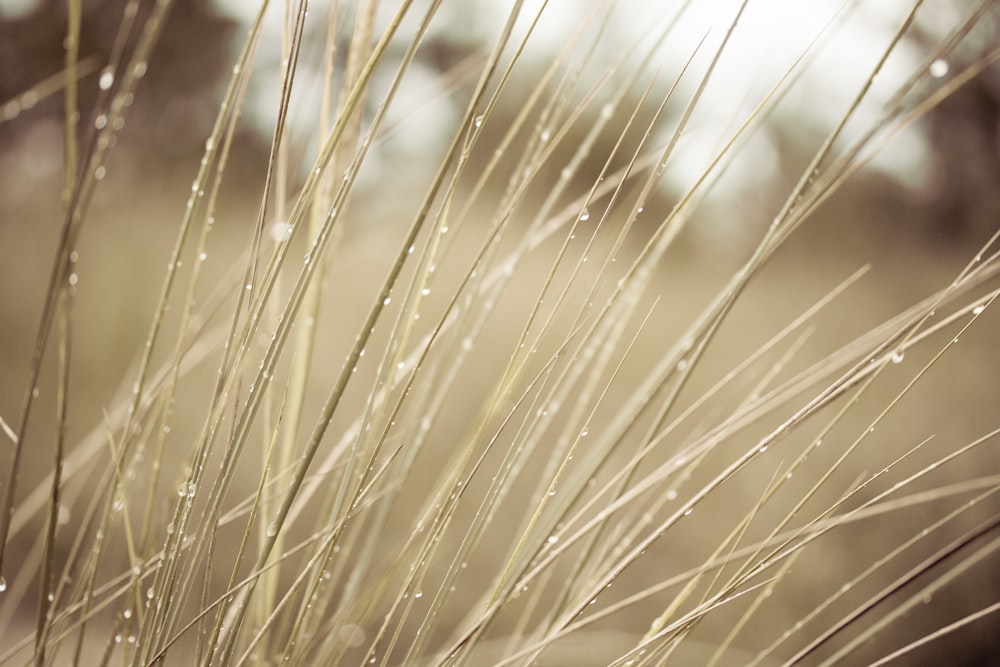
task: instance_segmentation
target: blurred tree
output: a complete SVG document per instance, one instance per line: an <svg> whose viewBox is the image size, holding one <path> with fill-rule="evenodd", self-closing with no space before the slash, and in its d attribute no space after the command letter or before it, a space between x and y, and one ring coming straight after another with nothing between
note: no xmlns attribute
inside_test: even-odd
<svg viewBox="0 0 1000 667"><path fill-rule="evenodd" d="M936 156L935 175L930 187L922 199L930 205L925 221L932 238L959 241L971 235L974 242L982 242L984 233L996 229L1000 220L1000 95L1000 77L994 67L965 85L959 92L944 101L928 118L928 133Z"/></svg>
<svg viewBox="0 0 1000 667"><path fill-rule="evenodd" d="M933 110L921 124L933 157L930 180L915 189L880 178L873 179L864 196L891 209L905 208L907 212L897 224L922 230L928 239L983 241L983 230L994 230L1000 210L1000 196L996 187L1000 174L1000 73L991 66ZM163 162L198 154L217 108L219 86L233 62L230 38L257 3L221 3L208 0L175 0L132 110L125 150ZM0 149L12 147L12 137L26 135L26 124L38 119L60 120L64 101L58 92L36 100L22 95L41 81L59 74L63 67L67 8L65 0L39 0L18 3L15 11L0 11L0 106ZM88 64L80 90L80 112L89 119L98 91L98 72L106 65L129 8L135 8L135 26L144 24L154 3L131 0L84 0L79 58ZM472 3L445 4L438 29L428 35L418 63L431 76L461 69L461 63L485 45L484 9ZM774 123L768 130L787 174L778 176L775 186L783 189L786 178L793 178L816 142L804 138L824 132L820 107L795 107L796 123ZM986 53L997 40L998 11L992 9L949 64L952 73ZM262 150L273 118L266 114L262 122L244 124L247 136L240 150ZM930 19L914 26L911 40L923 54L940 39ZM504 127L518 110L516 104L495 109L492 127ZM345 2L341 39L349 39L351 3ZM127 31L126 52L133 48L140 30ZM256 94L273 94L273 80L267 79ZM258 69L275 72L275 62L262 62ZM604 160L600 150L592 159L596 168ZM586 132L586 114L574 131ZM936 11L962 3L940 3Z"/></svg>
<svg viewBox="0 0 1000 667"><path fill-rule="evenodd" d="M131 147L136 150L149 150L154 141L158 152L176 153L178 149L200 146L204 138L203 115L210 121L217 105L216 96L208 93L216 88L224 71L228 70L229 38L235 25L232 21L219 15L208 0L174 0L155 50L130 116L141 125L157 128L153 133L135 133ZM0 13L0 105L16 100L41 81L59 74L64 66L67 17L67 3L62 0L39 0L30 11ZM79 89L81 115L88 118L98 94L98 72L107 65L118 34L128 21L128 11L135 11L134 24L141 28L150 16L154 3L131 0L83 0L79 56L88 66ZM16 114L30 115L30 120L62 116L63 108L62 94L56 93L40 99L36 103L6 107L6 121ZM20 123L4 122L0 124L0 146L7 144L13 135L25 129ZM131 29L124 35L126 56L134 47L141 30Z"/></svg>

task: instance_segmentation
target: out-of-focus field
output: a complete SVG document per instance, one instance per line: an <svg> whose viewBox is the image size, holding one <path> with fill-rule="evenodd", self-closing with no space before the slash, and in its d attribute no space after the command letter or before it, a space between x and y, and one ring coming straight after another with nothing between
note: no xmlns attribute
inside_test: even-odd
<svg viewBox="0 0 1000 667"><path fill-rule="evenodd" d="M972 255L972 246L940 246L906 233L882 211L852 196L857 188L848 187L777 256L740 300L682 397L681 406L690 402L857 269L870 264L870 270L811 321L809 337L776 376L784 379L951 281ZM149 322L187 190L185 178L164 172L140 183L118 176L113 166L109 181L101 187L79 246L77 297L74 311L68 456L105 438L103 421L122 408ZM925 439L927 443L899 467L910 472L994 429L1000 392L995 313L987 311L889 414L811 502L814 509L835 500L858 475L873 474ZM4 314L0 345L0 415L13 424L19 411L59 222L58 201L39 193L57 191L55 179L34 183L37 193L5 213L0 246L0 308ZM364 214L369 203L361 199L353 204L341 250L334 255L324 286L323 305L306 413L315 414L368 305L409 211L389 216L380 202L378 218ZM688 234L662 265L652 293L659 297L590 428L597 432L613 418L615 406L722 286L742 258L743 250L712 243ZM510 291L471 358L470 365L417 464L413 479L435 479L437 461L468 435L481 404L500 370L545 276L557 245L544 243L516 273ZM956 505L953 498L931 503L931 510L891 513L836 530L800 561L779 590L782 602L756 623L788 626L821 600L830 583L844 581L893 544L920 530L916 521ZM796 436L776 447L700 506L693 520L675 530L621 579L620 587L635 591L669 573L697 566L740 517L731 510L753 505L777 468L793 459L806 440ZM886 403L955 332L951 330L906 353L903 363L893 365L784 488L769 511L786 511L865 429ZM210 238L201 301L240 261L255 219L255 190L249 188L225 200ZM192 369L173 408L176 417L167 444L165 481L175 479L203 420L204 392L214 371L208 364ZM47 362L19 496L26 499L51 470L53 363ZM966 609L988 604L999 573L992 565L969 572L933 602L940 614L920 615L919 624L948 617L950 605ZM773 355L703 409L652 460L661 460L743 398L777 358ZM921 485L930 489L992 473L996 459L995 444L991 443L948 465ZM16 569L30 553L42 528L42 512L36 512L10 541L10 557ZM484 574L498 568L509 540L502 517L494 528L496 549L477 554L475 565ZM711 455L721 461L735 456L776 423L768 418ZM245 458L233 501L252 492L258 482L260 459L255 446ZM481 236L480 220L467 221L456 257L471 257ZM989 621L974 625L962 646L990 645L994 626ZM431 307L457 276L458 262L434 286ZM411 528L412 517L401 511L392 524L402 540ZM657 610L654 603L635 607L636 630ZM419 505L421 485L409 484L401 507ZM70 523L88 496L85 482L68 510ZM234 302L229 297L209 329L223 327ZM345 415L362 409L361 382ZM521 519L516 500L509 507L511 532ZM535 480L528 475L518 483L526 494ZM943 639L936 650L953 651ZM974 515L992 512L995 501ZM165 522L170 504L161 505ZM928 629L915 623L908 631Z"/></svg>

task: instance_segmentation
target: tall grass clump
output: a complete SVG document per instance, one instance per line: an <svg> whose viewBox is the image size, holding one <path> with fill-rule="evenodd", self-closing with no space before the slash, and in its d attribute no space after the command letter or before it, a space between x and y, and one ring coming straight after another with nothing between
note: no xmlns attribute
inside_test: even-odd
<svg viewBox="0 0 1000 667"><path fill-rule="evenodd" d="M868 42L850 93L813 101L831 121L797 139L768 179L758 150L821 71L817 65L865 3L846 3L773 70L732 75L746 27L761 2L717 3L724 20L708 32L692 34L684 22L700 3L662 3L649 22L629 3L504 3L485 43L455 37L463 55L433 70L427 45L442 18L470 11L462 1L260 4L237 48L200 161L185 178L186 206L150 176L102 198L119 171L142 171L155 155L115 161L157 116L131 121L147 72L172 66L156 50L173 2L128 3L109 60L95 66L80 52L81 2L69 0L63 74L24 94L62 96L61 215L48 276L1 288L33 295L30 332L3 379L21 403L3 402L0 665L525 665L926 664L981 659L995 645L1000 581L995 353L998 244L988 231L964 258L954 249L918 253L900 226L871 258L849 236L891 213L849 203L859 183L882 177L869 165L977 78L991 73L1000 50L981 34L996 20L994 2L974 2L932 32L918 31L924 2L902 8L882 43ZM900 267L908 302L883 298L881 264ZM268 146L258 153L244 148L254 118L268 122ZM4 317L10 341L22 331ZM751 197L739 182L757 177Z"/></svg>

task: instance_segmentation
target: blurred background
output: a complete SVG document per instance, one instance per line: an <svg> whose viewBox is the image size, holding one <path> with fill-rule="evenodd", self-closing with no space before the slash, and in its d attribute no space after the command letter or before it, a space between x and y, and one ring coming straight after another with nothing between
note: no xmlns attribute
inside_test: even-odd
<svg viewBox="0 0 1000 667"><path fill-rule="evenodd" d="M817 330L802 350L802 363L815 360L948 284L998 228L1000 199L1000 68L992 64L893 139L798 231L749 289L689 389L692 399L856 269L870 264L868 274L816 320ZM751 0L728 52L684 135L647 212L650 225L632 241L637 247L705 168L728 137L814 40L819 44L795 72L796 82L717 180L686 227L656 283L663 301L622 375L627 386L676 338L750 253L812 157L866 79L911 5L903 1L813 2ZM120 402L131 382L178 225L230 72L247 33L255 2L176 0L120 132L93 201L80 243L69 441L80 442L102 423L102 411ZM18 422L44 296L61 225L65 1L0 0L0 416L10 425ZM352 196L342 255L331 264L323 297L338 315L323 322L317 366L335 371L396 245L455 130L480 66L509 10L507 2L444 2L408 75ZM876 469L933 434L931 461L997 427L1000 368L996 313L987 311L925 383L912 393L884 425L887 435L845 478ZM268 15L210 241L208 275L219 281L240 259L254 228L281 82L282 5L276 4ZM692 71L703 72L739 2L649 2L624 2L610 15L581 74L581 91L594 84L629 49L650 38L651 27L683 9L683 25L655 52L653 93L642 108L653 109L693 52ZM915 72L928 71L916 92L944 84L999 44L1000 10L992 5L948 58L933 58L935 46L968 15L972 2L927 2L848 126L841 149L879 119L901 84ZM591 3L550 2L500 103L488 116L473 164L483 166L529 92L592 9ZM84 0L80 49L80 135L100 114L101 78L131 7L140 26L151 10L151 2ZM293 98L288 144L292 184L301 184L313 161L323 77L324 20L309 21ZM942 655L984 665L1000 646L995 618L937 642L920 658L933 665ZM36 438L22 481L26 495L48 471L54 361L50 353L36 415ZM877 547L899 539L877 527L857 529L862 539L829 543L829 561L809 563L805 576L841 581L858 562L858 541ZM588 105L563 137L530 198L538 202L603 109L599 100ZM986 568L950 588L939 609L976 609L995 600L1000 568ZM370 119L404 52L415 25L404 22L366 102ZM586 193L618 137L609 131L573 177L572 196ZM545 247L518 272L516 289L533 295L555 248ZM938 483L996 471L996 445L980 458L958 461ZM488 336L497 349L519 333L520 312L512 304ZM776 623L791 624L812 601L805 584ZM667 109L651 144L666 143L683 106L675 103ZM657 564L696 565L704 547L661 554ZM456 247L473 253L487 217L466 227ZM349 40L355 3L338 3L338 35ZM881 398L893 395L918 365L887 379ZM700 76L686 76L677 88L683 100L692 96ZM34 537L29 532L12 541L12 553L27 554ZM381 3L377 26L384 29L396 3ZM618 114L624 114L648 82L641 78ZM179 427L178 448L199 426ZM329 379L316 373L316 405ZM309 14L327 16L329 3L315 2ZM482 375L504 360L481 357ZM748 481L745 496L756 499L761 490ZM878 412L875 398L857 423ZM528 2L522 29L539 4ZM268 222L281 223L280 200ZM467 424L457 423L441 431L460 433ZM710 531L690 544L712 543Z"/></svg>

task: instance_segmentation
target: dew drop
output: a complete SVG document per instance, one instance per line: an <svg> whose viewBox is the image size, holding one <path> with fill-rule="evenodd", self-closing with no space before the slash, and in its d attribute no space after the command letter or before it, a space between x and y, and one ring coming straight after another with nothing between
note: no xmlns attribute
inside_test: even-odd
<svg viewBox="0 0 1000 667"><path fill-rule="evenodd" d="M205 261L207 258L207 252L203 251L199 254L199 261Z"/></svg>
<svg viewBox="0 0 1000 667"><path fill-rule="evenodd" d="M891 359L892 363L897 364L902 362L904 358L904 353L901 351L896 351L891 355Z"/></svg>
<svg viewBox="0 0 1000 667"><path fill-rule="evenodd" d="M0 576L0 592L3 592L7 590L7 584L6 579L2 576Z"/></svg>
<svg viewBox="0 0 1000 667"><path fill-rule="evenodd" d="M99 114L95 119L94 123L95 129L100 130L104 129L107 124L107 116L104 114Z"/></svg>
<svg viewBox="0 0 1000 667"><path fill-rule="evenodd" d="M17 117L21 112L21 105L16 101L11 101L4 105L3 110L3 117L7 120L11 120Z"/></svg>
<svg viewBox="0 0 1000 667"><path fill-rule="evenodd" d="M550 544L556 544L559 540L558 536L552 535L547 538L547 543Z"/></svg>
<svg viewBox="0 0 1000 667"><path fill-rule="evenodd" d="M971 312L975 315L979 315L985 310L985 306L986 305L982 304L980 305L975 307Z"/></svg>
<svg viewBox="0 0 1000 667"><path fill-rule="evenodd" d="M390 297L386 297L383 301L383 305L388 305L391 303L391 299Z"/></svg>
<svg viewBox="0 0 1000 667"><path fill-rule="evenodd" d="M580 221L585 221L589 220L590 216L589 212L585 207L581 212L579 216Z"/></svg>
<svg viewBox="0 0 1000 667"><path fill-rule="evenodd" d="M940 59L936 59L930 64L929 71L932 77L937 78L945 77L949 71L949 66L946 60Z"/></svg>
<svg viewBox="0 0 1000 667"><path fill-rule="evenodd" d="M99 79L99 86L101 90L106 90L110 89L114 82L114 76L113 72L105 70L101 75Z"/></svg>
<svg viewBox="0 0 1000 667"><path fill-rule="evenodd" d="M483 115L480 115L475 117L474 122L474 126L479 128L482 124L483 120L484 120Z"/></svg>
<svg viewBox="0 0 1000 667"><path fill-rule="evenodd" d="M271 238L274 242L279 243L290 237L291 231L291 225L284 221L271 224L270 233Z"/></svg>

